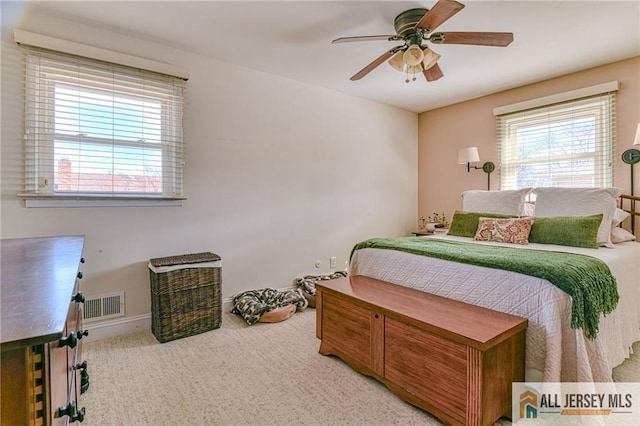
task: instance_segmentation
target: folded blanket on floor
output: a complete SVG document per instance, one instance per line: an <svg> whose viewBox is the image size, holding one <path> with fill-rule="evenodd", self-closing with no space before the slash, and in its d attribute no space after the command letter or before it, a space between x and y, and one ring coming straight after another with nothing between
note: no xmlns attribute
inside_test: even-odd
<svg viewBox="0 0 640 426"><path fill-rule="evenodd" d="M302 291L310 295L314 296L316 295L315 282L322 280L330 280L348 276L347 273L343 271L337 271L331 274L321 275L306 275L301 278L296 278L294 282Z"/></svg>
<svg viewBox="0 0 640 426"><path fill-rule="evenodd" d="M249 325L256 323L262 315L277 308L289 305L295 305L300 308L305 308L308 304L307 300L301 293L299 289L286 290L280 291L268 288L245 291L235 296L233 300L233 306L231 312L242 316Z"/></svg>

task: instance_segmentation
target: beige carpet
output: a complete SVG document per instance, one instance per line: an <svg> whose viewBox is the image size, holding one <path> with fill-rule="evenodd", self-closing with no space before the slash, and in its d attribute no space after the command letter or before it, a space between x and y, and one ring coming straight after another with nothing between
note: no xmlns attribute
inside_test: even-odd
<svg viewBox="0 0 640 426"><path fill-rule="evenodd" d="M84 346L85 359L89 362L90 388L82 397L80 406L86 407L85 425L343 425L433 425L441 423L427 413L402 401L376 381L355 372L335 357L326 357L318 354L319 342L315 337L315 309L307 309L280 323L247 326L239 317L225 312L221 328L210 332L162 344L148 331L90 343ZM615 371L615 380L640 382L640 344L635 344L636 355Z"/></svg>

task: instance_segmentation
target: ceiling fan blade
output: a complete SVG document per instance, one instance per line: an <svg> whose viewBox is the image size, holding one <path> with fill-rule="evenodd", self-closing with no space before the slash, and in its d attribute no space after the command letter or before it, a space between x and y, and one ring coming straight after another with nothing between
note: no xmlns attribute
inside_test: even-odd
<svg viewBox="0 0 640 426"><path fill-rule="evenodd" d="M464 5L454 0L439 0L422 18L416 25L415 28L425 29L430 32L464 8Z"/></svg>
<svg viewBox="0 0 640 426"><path fill-rule="evenodd" d="M429 68L430 69L423 70L423 75L425 76L426 80L430 82L433 81L437 80L442 77L443 77L443 74L438 64L436 64Z"/></svg>
<svg viewBox="0 0 640 426"><path fill-rule="evenodd" d="M381 40L390 41L401 40L401 38L396 35L373 35L369 36L364 36L344 37L338 38L332 41L332 44L351 42L368 41L372 41Z"/></svg>
<svg viewBox="0 0 640 426"><path fill-rule="evenodd" d="M381 64L387 60L397 52L401 47L397 47L390 50L382 54L382 55L366 66L361 70L350 78L351 81L355 81L361 79Z"/></svg>
<svg viewBox="0 0 640 426"><path fill-rule="evenodd" d="M444 32L432 34L429 39L432 43L443 44L456 44L479 45L503 47L508 46L513 40L513 33L507 32Z"/></svg>

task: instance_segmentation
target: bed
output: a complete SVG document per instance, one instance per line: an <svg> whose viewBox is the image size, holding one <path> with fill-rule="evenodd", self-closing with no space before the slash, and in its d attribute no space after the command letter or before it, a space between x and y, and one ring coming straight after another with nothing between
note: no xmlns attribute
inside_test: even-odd
<svg viewBox="0 0 640 426"><path fill-rule="evenodd" d="M561 218L581 218L591 215L603 215L590 234L597 248L576 247L553 235L549 240L539 239L523 244L476 240L477 234L472 237L441 233L426 237L407 237L416 240L423 238L468 243L477 246L508 246L510 250L531 250L580 254L599 259L606 264L615 280L619 297L612 312L600 317L597 335L589 339L582 328L572 328L572 297L547 280L523 273L470 264L403 251L365 247L353 251L349 267L351 275L363 275L529 319L526 335L526 380L532 382L601 382L612 381L612 369L630 356L632 344L640 340L640 246L629 231L617 232L634 217L637 197L621 196L618 189L528 188L516 191L468 191L463 194L463 210L455 213L478 212L481 219L475 233L487 222L504 221L501 216L520 218L533 213L532 223L549 223ZM535 193L535 210L527 212L527 200L531 199ZM588 232L582 223L571 231L575 234ZM623 209L620 200L630 201L631 206ZM501 218L485 219L484 214L495 214ZM458 217L454 216L449 234L455 228ZM572 226L563 224L563 230Z"/></svg>

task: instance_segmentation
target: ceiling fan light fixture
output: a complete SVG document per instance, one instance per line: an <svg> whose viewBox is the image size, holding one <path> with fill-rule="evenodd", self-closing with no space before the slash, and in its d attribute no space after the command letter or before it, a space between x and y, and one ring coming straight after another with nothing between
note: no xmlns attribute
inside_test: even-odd
<svg viewBox="0 0 640 426"><path fill-rule="evenodd" d="M405 62L404 64L403 55L404 51L399 51L393 55L388 61L389 65L396 70L400 72L404 72Z"/></svg>
<svg viewBox="0 0 640 426"><path fill-rule="evenodd" d="M423 63L424 70L428 70L430 68L434 66L441 57L441 55L437 53L427 47L423 51L424 56Z"/></svg>
<svg viewBox="0 0 640 426"><path fill-rule="evenodd" d="M402 41L404 43L386 51L350 78L353 81L359 80L386 61L397 71L405 73L407 77L405 81L409 82L410 73L415 81L416 74L422 73L427 82L435 81L444 76L438 62L442 56L423 46L423 42L442 44L455 44L504 47L510 44L513 40L513 33L507 32L433 32L438 27L464 8L463 4L453 0L437 0L431 9L421 8L410 9L398 14L394 20L395 35L380 35L344 37L333 40L332 43L339 43L370 40Z"/></svg>
<svg viewBox="0 0 640 426"><path fill-rule="evenodd" d="M424 58L424 54L419 45L413 44L404 52L403 57L404 62L409 66L414 66L418 65L422 62Z"/></svg>

